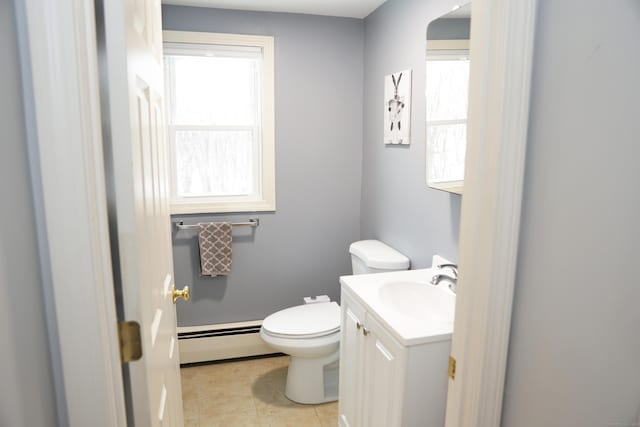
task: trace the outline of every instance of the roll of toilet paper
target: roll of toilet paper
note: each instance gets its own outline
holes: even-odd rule
[[[319,295],[321,296],[316,296],[304,297],[304,300],[305,304],[319,303],[324,302],[330,302],[330,298],[326,295]]]

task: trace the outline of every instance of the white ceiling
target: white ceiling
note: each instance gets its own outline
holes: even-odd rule
[[[471,3],[467,3],[467,4],[461,6],[441,17],[441,18],[445,19],[462,18],[470,18],[471,16],[472,5]]]
[[[163,4],[230,9],[260,11],[294,13],[359,18],[364,18],[387,0],[162,0]]]

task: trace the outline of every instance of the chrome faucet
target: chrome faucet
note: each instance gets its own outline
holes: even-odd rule
[[[440,281],[445,280],[449,281],[449,288],[452,292],[456,293],[456,287],[458,276],[457,264],[441,264],[436,267],[440,269],[446,268],[450,268],[453,274],[453,277],[447,274],[441,273],[434,275],[431,280],[431,284],[438,285]]]

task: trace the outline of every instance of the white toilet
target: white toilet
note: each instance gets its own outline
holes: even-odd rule
[[[314,404],[338,400],[338,370],[340,327],[340,307],[335,301],[294,306],[277,312],[264,319],[260,335],[265,342],[275,349],[291,356],[288,370],[285,394],[290,399],[296,402],[307,404]],[[350,245],[353,274],[362,274],[405,270],[409,268],[409,259],[394,249],[377,240],[362,240]]]

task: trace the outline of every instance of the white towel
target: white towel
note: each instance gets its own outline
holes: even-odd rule
[[[211,223],[199,224],[199,243],[201,267],[201,274],[204,276],[212,276],[227,275],[231,272],[232,256],[232,225],[228,222],[217,222]]]

